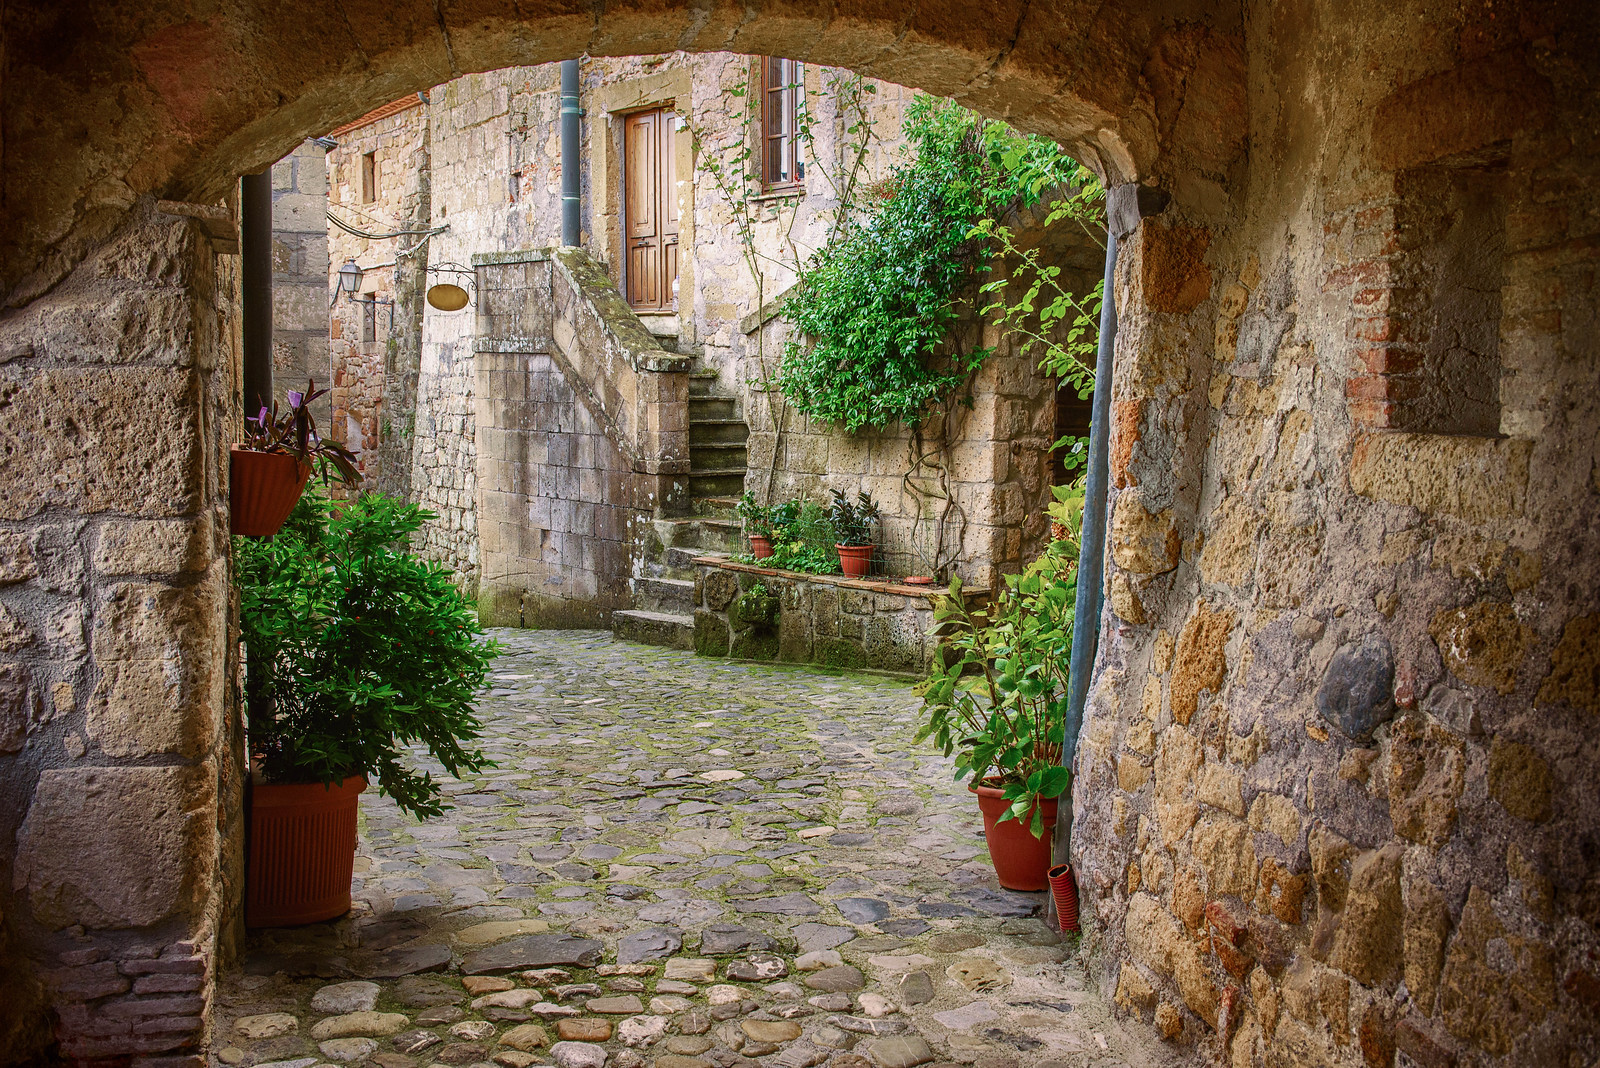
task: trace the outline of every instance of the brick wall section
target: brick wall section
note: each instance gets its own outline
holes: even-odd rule
[[[227,445],[238,433],[237,260],[214,252],[198,221],[158,212],[147,201],[51,295],[0,324],[0,345],[15,355],[0,366],[0,407],[38,413],[75,433],[33,437],[25,420],[0,419],[0,703],[0,871],[0,948],[15,947],[34,967],[5,962],[3,1037],[23,1056],[53,1039],[62,1058],[78,1064],[201,1065],[212,976],[234,945],[242,878],[242,743],[230,652]],[[54,1014],[55,1030],[6,1033],[34,1016],[40,998]]]

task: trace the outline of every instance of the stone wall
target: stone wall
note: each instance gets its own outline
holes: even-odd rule
[[[600,626],[614,609],[628,605],[636,547],[649,533],[650,518],[681,505],[681,478],[687,471],[687,359],[657,350],[654,339],[623,304],[602,270],[579,250],[478,256],[475,431],[481,571],[478,613],[489,625]]]
[[[46,1044],[75,1062],[172,1063],[147,1058],[202,1050],[213,975],[233,948],[242,883],[242,737],[234,694],[227,509],[227,445],[240,432],[237,258],[214,255],[207,223],[226,210],[147,201],[52,293],[0,322],[0,463],[0,898],[0,951],[31,961],[4,960],[0,1059],[13,1064],[44,1054]]]
[[[304,390],[308,379],[314,379],[319,389],[333,386],[329,336],[329,228],[326,217],[328,190],[324,147],[309,139],[272,167],[272,208],[273,364],[274,390],[282,408],[285,390]],[[326,434],[331,424],[333,400],[330,395],[312,405],[312,415]]]
[[[331,436],[354,452],[367,487],[404,497],[410,491],[422,311],[429,243],[413,234],[375,239],[357,237],[331,224],[325,224],[329,252],[321,296],[332,349]],[[329,134],[337,147],[326,151],[326,207],[355,229],[374,234],[421,230],[430,225],[427,106],[413,95]],[[327,310],[340,267],[352,260],[364,270],[360,294],[340,294]],[[364,158],[371,155],[375,172],[372,202],[365,199]]]
[[[925,674],[938,649],[939,639],[932,634],[934,603],[946,593],[943,589],[833,576],[815,576],[732,562],[719,556],[695,559],[695,650],[701,655],[815,664],[837,668],[870,669]],[[973,587],[965,590],[969,603],[984,600],[988,591]]]
[[[1074,784],[1073,854],[1100,925],[1096,937],[1119,1003],[1172,1037],[1243,1065],[1402,1064],[1582,1064],[1594,1057],[1597,808],[1588,794],[1597,748],[1596,457],[1596,363],[1592,241],[1593,145],[1576,132],[1580,108],[1549,108],[1555,72],[1516,48],[1490,56],[1468,26],[1457,39],[1378,34],[1363,43],[1361,72],[1308,69],[1271,46],[1254,58],[1293,97],[1365,92],[1376,106],[1350,109],[1317,135],[1256,99],[1248,187],[1273,186],[1225,214],[1190,200],[1129,232],[1116,279],[1122,316],[1113,393],[1110,607]]]

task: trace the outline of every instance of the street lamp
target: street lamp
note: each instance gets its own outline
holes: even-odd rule
[[[338,270],[339,288],[353,299],[353,295],[359,290],[364,272],[357,264],[353,258],[349,258]]]

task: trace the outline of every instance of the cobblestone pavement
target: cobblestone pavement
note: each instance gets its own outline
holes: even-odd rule
[[[1074,938],[1064,942],[1041,921],[1042,896],[1000,891],[989,866],[976,807],[941,759],[911,745],[918,703],[906,682],[719,660],[619,642],[600,632],[495,631],[504,648],[480,708],[495,769],[445,786],[455,805],[443,818],[418,824],[372,791],[364,796],[353,915],[336,923],[251,934],[241,974],[228,977],[219,992],[213,1058],[223,1064],[304,1068],[336,1062],[415,1068],[438,1064],[515,1068],[550,1062],[564,1068],[907,1068],[940,1061],[999,1068],[1168,1064],[1172,1055],[1143,1028],[1114,1021],[1103,998],[1087,989]]]

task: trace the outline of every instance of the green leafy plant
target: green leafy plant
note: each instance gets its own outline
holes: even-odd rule
[[[730,610],[730,617],[735,626],[747,626],[766,629],[777,625],[781,607],[779,596],[759,581],[736,597]]]
[[[1011,805],[1002,819],[1026,819],[1035,838],[1044,834],[1040,801],[1059,797],[1070,786],[1070,773],[1062,764],[1082,502],[1082,487],[1057,487],[1050,511],[1054,529],[1063,534],[1020,575],[1008,576],[992,602],[976,613],[966,605],[959,578],[952,579],[947,597],[935,609],[935,632],[944,635],[945,647],[928,678],[919,686],[924,718],[915,740],[930,740],[947,756],[955,755],[955,776],[998,788]]]
[[[776,568],[815,574],[830,574],[839,571],[839,561],[834,545],[833,526],[825,510],[819,504],[788,501],[773,508],[773,556],[759,563]]]
[[[736,512],[744,523],[747,534],[771,538],[773,534],[774,520],[774,507],[759,504],[753,492],[747,490],[737,502]]]
[[[372,493],[335,507],[325,496],[307,493],[277,536],[271,539],[235,538],[241,625],[247,660],[248,739],[251,757],[268,782],[336,782],[351,775],[367,775],[404,810],[422,818],[444,811],[438,782],[410,766],[403,750],[418,741],[453,775],[491,766],[479,749],[463,747],[481,733],[472,705],[494,652],[446,568],[411,555],[406,540],[434,515],[415,505]]]
[[[879,508],[870,496],[864,492],[858,492],[856,501],[852,503],[841,491],[833,490],[829,518],[833,528],[836,543],[845,546],[865,546],[873,544],[873,527],[879,517]]]
[[[241,447],[256,452],[292,455],[303,465],[317,464],[325,486],[331,478],[352,488],[361,482],[354,455],[341,444],[323,439],[317,431],[310,405],[329,391],[315,389],[314,380],[309,380],[306,391],[287,391],[288,410],[280,414],[275,400],[270,407],[262,406],[257,415],[245,419],[245,433]]]
[[[903,128],[914,157],[898,166],[880,188],[883,198],[864,221],[852,221],[809,261],[782,310],[801,336],[786,344],[779,375],[781,388],[800,411],[815,418],[844,424],[847,430],[920,424],[929,409],[953,393],[991,350],[951,344],[951,331],[968,305],[961,295],[971,281],[986,270],[990,242],[973,228],[983,219],[998,218],[1011,208],[1036,201],[1052,174],[1058,183],[1077,167],[1053,142],[1022,136],[1003,124],[987,124],[978,115],[946,100],[921,95],[908,107]]]

